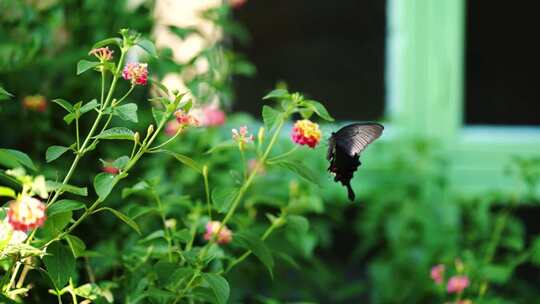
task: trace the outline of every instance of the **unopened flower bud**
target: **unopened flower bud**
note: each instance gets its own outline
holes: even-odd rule
[[[258,133],[258,140],[259,144],[262,144],[263,140],[264,142],[265,133],[265,129],[264,127],[260,127]]]
[[[134,135],[134,140],[135,144],[139,144],[140,140],[140,133],[138,132],[137,131]]]
[[[148,127],[147,132],[147,136],[150,136],[154,131],[154,125],[152,124]]]

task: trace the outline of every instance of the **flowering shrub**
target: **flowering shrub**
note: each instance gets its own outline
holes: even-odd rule
[[[147,274],[149,279],[141,289],[125,294],[119,293],[115,296],[119,302],[131,302],[138,297],[158,299],[165,303],[175,303],[189,299],[227,302],[230,288],[225,275],[253,254],[273,275],[274,257],[265,241],[272,233],[286,225],[305,221],[295,210],[294,203],[281,205],[277,213],[267,212],[268,225],[262,233],[253,230],[247,222],[241,223],[238,211],[251,187],[271,168],[290,171],[309,181],[317,182],[308,166],[290,160],[296,148],[275,156],[274,150],[283,127],[292,114],[299,113],[308,120],[314,113],[327,120],[332,119],[320,102],[305,99],[299,94],[280,89],[271,92],[263,99],[275,99],[282,103],[280,108],[265,105],[263,109],[264,128],[260,128],[256,139],[245,126],[232,130],[232,136],[237,145],[217,144],[216,150],[236,148],[241,156],[243,175],[231,188],[213,189],[211,184],[212,168],[185,155],[166,148],[175,141],[181,141],[179,135],[189,133],[189,128],[201,125],[196,113],[193,100],[186,99],[182,93],[169,91],[166,87],[152,80],[162,94],[152,98],[155,123],[147,126],[145,132],[137,132],[122,126],[114,126],[112,117],[137,123],[137,103],[124,103],[135,88],[149,81],[147,65],[143,63],[124,63],[126,53],[132,46],[141,45],[153,55],[151,42],[128,30],[121,30],[122,38],[110,38],[97,43],[90,52],[98,61],[80,60],[77,69],[78,74],[94,70],[104,79],[110,79],[110,85],[103,84],[100,96],[88,102],[72,103],[64,99],[54,99],[54,103],[67,112],[64,122],[75,127],[74,142],[71,146],[54,145],[47,149],[46,161],[50,163],[71,152],[72,160],[60,181],[27,175],[21,165],[37,170],[26,154],[13,150],[3,150],[4,154],[14,159],[12,171],[5,171],[14,176],[22,185],[22,189],[3,187],[2,194],[12,196],[2,219],[2,257],[8,266],[5,270],[1,294],[7,299],[18,300],[32,294],[28,275],[37,266],[42,268],[50,284],[50,291],[60,302],[69,296],[74,303],[81,300],[111,299],[111,286],[76,275],[76,265],[88,256],[84,236],[76,236],[78,227],[97,213],[108,212],[140,235],[136,246],[132,248],[137,256],[129,257],[123,271],[129,276],[142,273],[138,270],[143,264],[153,275]],[[154,177],[148,177],[123,190],[122,197],[148,196],[157,205],[149,210],[160,214],[161,229],[147,232],[143,213],[125,213],[107,204],[121,180],[129,180],[128,175],[138,163],[149,155],[171,156],[200,175],[199,181],[204,187],[204,195],[179,209],[184,211],[178,214],[169,206]],[[89,192],[87,187],[70,184],[84,158],[109,141],[127,142],[132,152],[102,163],[102,172],[95,175],[93,182],[95,199],[85,202]],[[202,127],[210,129],[224,124],[225,114],[213,106],[202,108]],[[97,113],[86,132],[80,118],[93,110]],[[321,135],[316,124],[311,123],[301,131],[311,132],[306,137]],[[117,97],[117,84],[122,78],[130,83],[129,88]],[[112,47],[118,48],[118,57],[114,59]],[[160,143],[162,131],[169,136]],[[248,163],[245,154],[254,154]],[[115,284],[125,284],[120,278]]]

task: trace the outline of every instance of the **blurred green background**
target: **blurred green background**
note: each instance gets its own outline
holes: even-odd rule
[[[201,82],[211,83],[230,112],[227,124],[219,129],[191,134],[174,149],[213,164],[213,184],[227,184],[238,160],[236,153],[220,153],[209,158],[203,151],[229,137],[230,128],[246,122],[252,126],[260,124],[261,97],[279,82],[285,82],[291,91],[299,91],[324,103],[339,123],[322,126],[326,136],[347,121],[378,120],[386,126],[385,135],[362,155],[363,164],[353,182],[359,201],[348,203],[344,189],[333,182],[326,170],[325,145],[298,158],[318,172],[322,189],[298,179],[291,185],[281,172],[270,172],[245,202],[245,209],[274,207],[265,198],[286,199],[283,189],[293,189],[309,215],[309,230],[287,230],[270,237],[270,246],[291,254],[296,262],[277,262],[274,281],[260,274],[265,270],[253,259],[231,272],[232,302],[256,303],[306,302],[329,303],[442,303],[441,293],[430,279],[429,270],[435,264],[462,259],[475,289],[484,281],[492,283],[485,297],[477,303],[536,303],[540,298],[539,277],[540,247],[535,235],[540,234],[538,196],[540,173],[540,97],[534,81],[539,66],[538,47],[529,42],[536,33],[532,6],[457,0],[426,1],[418,0],[358,1],[250,0],[216,21],[226,34],[219,47],[228,52],[224,57],[233,66],[242,66],[220,81],[206,75],[188,80],[188,87],[196,89]],[[71,136],[51,103],[43,113],[25,109],[21,103],[27,95],[43,95],[45,99],[64,98],[90,100],[98,89],[97,79],[88,74],[75,78],[75,63],[86,55],[92,44],[127,26],[153,38],[155,1],[104,1],[92,0],[40,1],[0,0],[0,85],[16,96],[10,101],[0,101],[1,147],[19,149],[28,153],[50,177],[65,169],[67,162],[45,166],[44,155],[48,145],[70,142]],[[115,264],[122,262],[122,249],[130,245],[123,228],[113,235],[108,232],[117,229],[115,220],[99,215],[81,226],[92,249],[104,255],[92,261],[98,276],[108,279]],[[133,176],[162,178],[164,188],[183,194],[199,193],[202,185],[188,169],[180,168],[171,159],[149,159]],[[118,147],[103,147],[96,151],[94,159],[82,163],[83,174],[74,178],[74,184],[87,184],[100,167],[99,157],[105,159],[119,154]],[[160,48],[160,61],[150,63],[151,73],[159,77],[187,69],[194,63],[174,63],[171,50]],[[142,122],[151,121],[150,105],[140,105]],[[492,259],[485,259],[496,238],[497,249]],[[111,204],[121,206],[124,202],[119,197]],[[137,91],[141,99],[152,92]],[[284,135],[282,146],[292,145]],[[211,50],[197,56],[213,56]],[[249,60],[255,69],[245,68]]]

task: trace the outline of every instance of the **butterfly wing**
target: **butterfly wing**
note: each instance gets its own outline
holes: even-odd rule
[[[368,145],[381,136],[384,128],[383,126],[377,123],[367,122],[369,123],[357,123],[351,124],[340,129],[340,130],[333,134],[335,144],[345,151],[351,157],[357,154],[359,155]]]
[[[333,133],[329,140],[329,145],[327,155],[327,159],[331,162],[328,170],[335,175],[334,180],[344,185],[348,191],[348,196],[351,201],[354,201],[355,195],[349,181],[353,178],[354,173],[361,164],[359,160],[359,154],[372,142],[381,136],[384,127],[376,123],[356,123],[344,127],[337,132]]]

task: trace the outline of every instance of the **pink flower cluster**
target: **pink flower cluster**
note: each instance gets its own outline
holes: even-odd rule
[[[249,143],[254,141],[254,136],[248,132],[247,126],[241,126],[238,131],[236,128],[232,129],[232,136],[233,140],[237,142],[239,145],[240,149],[243,149],[245,145]]]
[[[204,235],[204,239],[209,241],[210,240],[217,234],[217,239],[216,239],[218,244],[227,244],[231,242],[232,240],[232,232],[225,226],[222,227],[218,235],[218,231],[221,225],[221,222],[217,221],[209,221],[206,225],[206,232]]]
[[[143,63],[128,63],[124,68],[122,74],[123,78],[131,81],[132,85],[146,85],[148,79],[148,75],[147,64]]]
[[[312,122],[309,120],[306,119],[297,121],[294,125],[291,136],[292,140],[296,143],[300,145],[307,145],[311,148],[313,148],[320,142],[321,136],[321,132],[319,128],[318,124]]]
[[[9,203],[9,208],[7,214],[8,221],[14,230],[26,232],[27,231],[42,226],[46,218],[45,210],[47,206],[39,200],[27,195],[23,195]]]
[[[449,294],[455,293],[460,294],[470,285],[469,278],[465,275],[455,275],[450,277],[447,283],[446,289]],[[438,285],[442,284],[444,282],[445,270],[445,266],[441,264],[437,264],[431,268],[430,275],[434,282]],[[463,266],[460,260],[457,260],[455,264]]]

